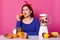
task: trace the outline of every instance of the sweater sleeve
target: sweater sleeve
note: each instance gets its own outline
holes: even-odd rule
[[[35,24],[34,22],[35,26],[35,31],[33,32],[28,32],[27,35],[38,35],[40,26],[40,22],[39,24],[38,20],[35,20]]]
[[[21,21],[17,21],[16,25],[16,29],[17,28],[21,27]]]

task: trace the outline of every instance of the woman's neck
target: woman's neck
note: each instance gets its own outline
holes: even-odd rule
[[[27,20],[31,19],[31,17],[29,16],[29,17],[24,18]]]
[[[27,17],[23,19],[23,23],[28,24],[30,24],[33,20],[33,18],[29,16],[30,17]]]

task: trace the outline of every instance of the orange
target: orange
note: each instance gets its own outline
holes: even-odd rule
[[[18,14],[19,17],[24,16],[24,14]]]
[[[22,36],[22,32],[18,32],[17,34],[20,38]]]
[[[7,37],[6,35],[6,38],[11,39],[12,37],[12,35],[8,35]]]
[[[13,38],[17,38],[18,36],[15,34],[13,34]]]
[[[5,37],[9,39],[13,37],[12,36],[13,34],[11,32],[9,35],[8,33]]]

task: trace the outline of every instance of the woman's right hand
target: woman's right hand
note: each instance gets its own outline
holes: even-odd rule
[[[20,18],[18,14],[16,14],[17,21],[20,21]]]
[[[20,19],[22,15],[23,17],[23,14],[22,14],[17,14],[16,17],[18,21],[22,20]]]

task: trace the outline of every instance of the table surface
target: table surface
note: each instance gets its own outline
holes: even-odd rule
[[[0,35],[0,40],[60,40],[60,37],[56,38],[44,38],[37,36],[27,36],[30,38],[26,39],[16,38],[8,39],[6,38],[2,35]]]

